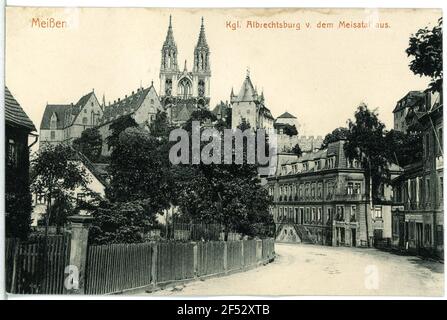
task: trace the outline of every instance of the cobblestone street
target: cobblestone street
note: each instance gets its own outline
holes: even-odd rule
[[[277,296],[296,295],[388,295],[439,296],[443,294],[444,276],[444,265],[438,262],[426,260],[411,256],[402,256],[372,249],[346,248],[296,244],[276,244],[277,259],[273,263],[252,270],[223,277],[197,281],[156,292],[152,295],[167,296],[252,295],[273,295]]]

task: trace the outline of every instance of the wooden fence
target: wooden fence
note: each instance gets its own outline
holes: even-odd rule
[[[183,281],[205,276],[221,274],[254,266],[274,258],[274,239],[264,240],[224,241],[189,242],[185,243],[172,241],[137,244],[117,244],[97,246],[90,246],[88,253],[88,258],[86,270],[86,294],[106,294],[122,292],[128,290],[148,286],[158,286],[177,281]]]
[[[261,240],[185,242],[170,241],[135,244],[117,244],[94,246],[88,246],[85,273],[85,294],[109,294],[149,286],[157,287],[171,282],[188,280],[200,277],[220,274],[249,268],[268,261],[274,259],[274,239]],[[70,240],[69,236],[55,236],[49,238],[46,249],[42,240],[31,243],[23,243],[14,239],[6,239],[6,286],[8,293],[60,294],[64,293],[65,267],[69,265]]]
[[[69,235],[63,236],[53,236],[49,237],[47,242],[42,238],[36,239],[32,242],[21,242],[16,239],[6,239],[6,288],[7,292],[19,294],[62,294],[64,291],[64,277],[65,268],[69,263]]]

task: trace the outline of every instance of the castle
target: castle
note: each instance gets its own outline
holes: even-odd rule
[[[189,72],[186,59],[182,71],[179,67],[178,60],[178,49],[175,41],[172,20],[170,15],[166,37],[161,49],[161,59],[159,76],[160,86],[158,93],[153,84],[146,88],[140,87],[121,98],[106,104],[104,95],[100,104],[93,90],[80,98],[78,102],[67,104],[47,104],[42,119],[40,129],[40,145],[46,144],[71,143],[74,139],[79,138],[85,129],[97,127],[102,137],[103,143],[101,155],[109,156],[111,151],[105,139],[111,135],[110,127],[113,122],[124,116],[131,116],[139,126],[148,128],[155,119],[157,112],[166,112],[169,122],[175,126],[180,126],[190,119],[191,115],[195,110],[204,109],[209,109],[210,99],[210,82],[211,78],[210,51],[206,38],[204,21],[202,17],[197,43],[193,53],[193,67]],[[278,135],[279,151],[288,153],[300,140],[298,133],[299,125],[294,116],[285,113],[276,119],[272,116],[270,109],[266,106],[263,91],[259,95],[248,72],[237,95],[231,89],[230,98],[230,103],[220,103],[213,110],[217,118],[226,120],[231,128],[236,128],[244,121],[254,128],[274,129]],[[300,141],[306,145],[303,151],[319,148],[321,139],[314,140],[311,138]],[[282,132],[285,127],[295,127],[295,132]]]

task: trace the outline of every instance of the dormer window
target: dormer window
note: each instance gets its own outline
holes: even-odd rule
[[[50,120],[50,129],[57,129],[57,118],[56,113],[53,113]]]

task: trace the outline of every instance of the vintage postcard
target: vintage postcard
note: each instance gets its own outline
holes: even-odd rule
[[[439,297],[444,295],[443,83],[442,48],[442,9],[180,8],[64,8],[7,6],[5,10],[5,85],[4,89],[5,145],[5,289],[8,295],[137,295],[146,297],[223,296],[396,296]],[[178,314],[193,312],[186,305]]]

